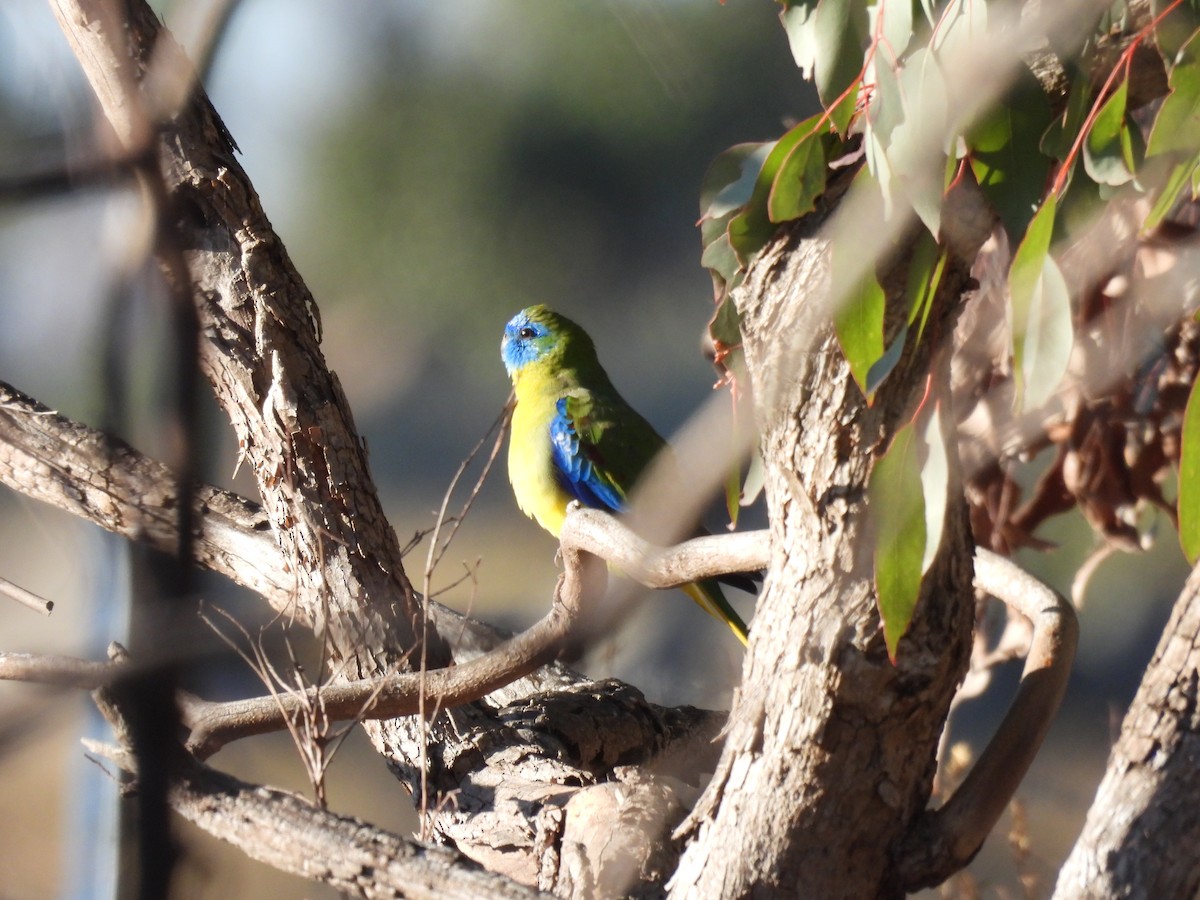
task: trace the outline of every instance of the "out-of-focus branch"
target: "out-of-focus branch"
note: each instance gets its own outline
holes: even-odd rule
[[[6,384],[0,383],[0,482],[28,496],[74,514],[122,536],[141,541],[169,554],[177,548],[176,481],[167,467],[102,432],[63,417]],[[293,579],[289,576],[260,505],[212,486],[199,486],[193,491],[195,508],[194,562],[226,576],[264,596],[277,611],[290,610]]]
[[[41,597],[6,579],[0,578],[0,595],[5,596],[30,609],[48,616],[53,611],[54,605],[53,601]]]
[[[212,769],[178,749],[172,755],[168,802],[176,812],[211,834],[238,847],[250,857],[284,871],[331,886],[340,893],[362,897],[453,898],[495,897],[504,900],[526,900],[547,895],[486,871],[459,854],[445,848],[425,846],[347,816],[340,816],[315,806],[295,794],[245,782]],[[98,704],[119,737],[130,731],[120,703],[105,690],[97,693]],[[113,761],[136,779],[133,757],[124,746],[89,744],[91,751]]]
[[[964,781],[943,806],[919,819],[894,853],[905,891],[937,884],[966,864],[974,856],[1011,799],[1037,753],[1066,690],[1078,637],[1078,623],[1072,606],[1065,599],[1006,558],[979,548],[975,557],[975,587],[995,597],[1033,623],[1033,636],[1017,695],[1001,725]]]
[[[70,657],[29,654],[0,651],[0,680],[15,681],[87,689],[94,689],[108,682],[115,675],[114,662],[97,662]]]

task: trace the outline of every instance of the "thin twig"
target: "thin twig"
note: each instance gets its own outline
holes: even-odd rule
[[[0,578],[0,595],[6,596],[24,606],[47,616],[51,614],[54,607],[54,602],[41,597],[3,578]]]

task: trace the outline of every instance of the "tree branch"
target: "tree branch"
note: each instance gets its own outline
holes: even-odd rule
[[[919,818],[895,850],[896,866],[907,892],[937,884],[967,864],[973,858],[1010,801],[1041,746],[1065,692],[1078,639],[1078,622],[1071,603],[1005,557],[983,549],[975,550],[975,587],[1005,603],[1011,610],[1033,622],[1033,634],[1018,692],[999,728],[963,782],[942,807]]]
[[[201,764],[177,747],[171,754],[171,782],[167,801],[176,812],[214,836],[237,847],[252,858],[289,873],[325,884],[340,892],[365,898],[472,898],[484,896],[513,900],[525,900],[546,895],[483,869],[453,850],[419,844],[351,817],[338,815],[313,805],[293,793],[245,782]],[[92,751],[111,760],[136,779],[135,761],[122,740],[131,728],[116,694],[104,689],[97,691],[96,701],[122,743],[118,746],[90,744]]]

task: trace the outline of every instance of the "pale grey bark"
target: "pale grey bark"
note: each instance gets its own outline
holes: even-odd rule
[[[1054,896],[1058,898],[1194,898],[1200,891],[1200,728],[1200,570],[1192,571],[1128,712],[1082,832],[1059,875]]]

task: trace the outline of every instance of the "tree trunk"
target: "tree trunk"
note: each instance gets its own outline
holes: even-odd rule
[[[1054,897],[1192,898],[1200,891],[1200,808],[1195,799],[1200,796],[1200,572],[1197,568],[1186,583],[1128,713],[1080,837],[1059,876]]]
[[[735,696],[730,731],[721,762],[690,823],[695,835],[673,880],[673,895],[699,898],[748,896],[867,897],[901,893],[897,878],[890,877],[892,844],[926,805],[935,768],[936,749],[954,690],[967,665],[973,617],[971,543],[953,441],[946,442],[952,470],[940,550],[926,576],[913,626],[900,644],[896,665],[889,662],[877,612],[870,553],[864,555],[866,486],[877,455],[885,450],[895,430],[911,418],[931,369],[936,380],[933,397],[948,397],[946,354],[959,295],[965,283],[961,266],[951,266],[923,342],[906,354],[870,408],[853,381],[830,325],[827,304],[813,300],[829,289],[828,240],[817,233],[823,215],[784,229],[758,260],[736,295],[761,432],[773,547],[769,574],[758,604],[741,686]],[[882,283],[903,283],[903,272],[888,272]]]

